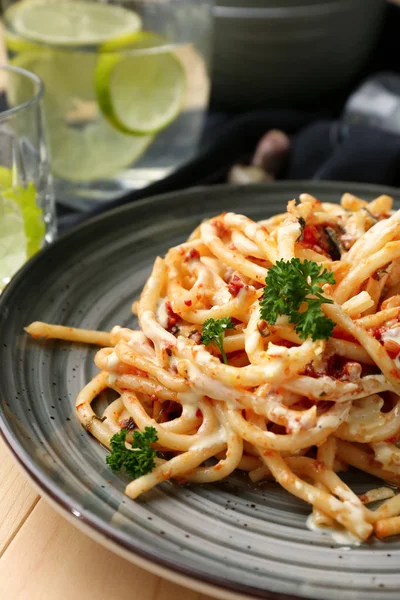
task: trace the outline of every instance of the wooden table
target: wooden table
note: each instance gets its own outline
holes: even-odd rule
[[[0,599],[5,600],[123,600],[211,600],[205,596],[164,580],[133,565],[97,544],[55,512],[33,489],[1,440],[0,442]]]

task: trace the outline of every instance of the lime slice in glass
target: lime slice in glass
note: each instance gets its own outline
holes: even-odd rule
[[[0,192],[0,291],[4,286],[24,263],[27,259],[26,246],[26,241],[22,214],[20,209],[14,202],[3,197]]]
[[[32,257],[40,248],[45,235],[45,225],[43,219],[43,212],[36,202],[37,193],[34,185],[31,181],[26,188],[19,185],[1,192],[4,199],[12,203],[19,208],[22,217],[25,240],[26,254],[27,258]]]
[[[57,177],[70,181],[89,181],[111,176],[133,163],[144,153],[154,136],[137,136],[127,135],[115,129],[103,116],[98,107],[94,85],[94,73],[97,62],[97,54],[71,51],[50,51],[44,50],[40,52],[22,53],[12,60],[12,64],[32,71],[44,81],[46,88],[44,99],[52,157],[52,170]]]
[[[35,52],[40,51],[43,47],[38,44],[24,39],[6,30],[4,33],[4,38],[5,44],[8,50],[13,53],[26,52]]]
[[[54,127],[50,135],[51,143],[54,148],[52,155],[52,170],[56,176],[69,181],[81,182],[111,177],[119,170],[125,168],[134,162],[145,152],[152,141],[153,136],[135,136],[123,134],[116,130],[106,121],[102,119],[99,121],[85,126],[84,130],[75,130],[62,124]]]
[[[9,188],[12,178],[11,170],[0,166],[0,291],[22,265],[26,260],[32,256],[40,249],[45,233],[45,227],[42,216],[42,210],[36,205],[36,187],[31,183],[25,188],[19,185]]]
[[[136,35],[130,35],[109,41],[101,47],[95,74],[95,88],[100,109],[111,124],[120,131],[136,135],[154,134],[168,126],[181,113],[186,87],[186,75],[180,60],[172,53],[170,48],[160,36],[149,32],[140,32]]]
[[[45,92],[44,99],[47,120],[51,121],[55,117],[61,117],[68,114],[76,97],[84,101],[91,101],[96,102],[96,96],[94,90],[94,72],[96,64],[96,54],[65,50],[52,51],[44,48],[44,49],[19,54],[10,61],[11,65],[29,70],[41,78],[45,85]],[[54,126],[50,121],[50,129]]]
[[[13,174],[12,170],[3,166],[0,166],[0,191],[8,189],[12,187],[13,178]]]
[[[79,45],[98,45],[110,39],[140,30],[141,26],[140,16],[134,12],[113,4],[104,4],[100,2],[87,2],[75,0],[66,1],[52,0],[23,0],[12,5],[5,13],[5,19],[16,35],[28,40],[42,44],[74,46]]]

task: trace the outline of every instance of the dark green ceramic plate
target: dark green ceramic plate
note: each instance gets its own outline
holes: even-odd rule
[[[245,477],[236,474],[221,484],[182,486],[167,482],[135,502],[124,496],[125,478],[111,473],[105,464],[106,451],[81,428],[74,415],[75,397],[96,371],[92,361],[95,350],[88,347],[55,342],[36,342],[23,333],[23,327],[34,319],[104,330],[116,325],[135,326],[130,311],[131,300],[139,295],[155,257],[182,240],[206,216],[233,209],[257,220],[283,210],[287,201],[307,191],[326,201],[338,201],[342,192],[350,191],[368,199],[387,191],[400,199],[400,191],[351,184],[295,182],[243,188],[227,187],[194,190],[139,202],[95,219],[66,235],[37,256],[20,271],[2,295],[0,302],[0,419],[3,436],[10,449],[42,493],[66,516],[90,535],[134,562],[176,581],[222,598],[308,598],[326,600],[398,600],[400,592],[400,541],[396,539],[366,544],[358,548],[338,547],[329,538],[307,530],[305,523],[309,508],[272,483],[260,488],[251,486]],[[359,492],[374,484],[369,478],[349,475]]]

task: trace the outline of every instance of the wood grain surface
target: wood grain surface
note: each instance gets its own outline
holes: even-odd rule
[[[174,584],[141,569],[110,552],[78,530],[59,515],[34,491],[2,442],[0,443],[0,599],[5,600],[101,600],[105,598],[109,600],[128,598],[132,600],[210,600],[208,597]]]

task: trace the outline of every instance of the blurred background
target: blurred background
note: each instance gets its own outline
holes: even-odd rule
[[[47,120],[59,224],[61,230],[83,219],[75,213],[91,214],[147,196],[203,184],[267,182],[282,179],[335,179],[394,185],[400,185],[399,143],[400,123],[400,3],[386,0],[127,0],[50,2],[46,0],[2,0],[4,32],[9,63],[36,73],[45,83],[44,109]],[[89,21],[91,34],[80,26]],[[71,17],[70,6],[79,11]],[[104,30],[103,16],[109,23]]]
[[[291,107],[303,107],[311,105],[324,97],[329,102],[329,94],[335,94],[346,89],[358,77],[366,72],[367,63],[381,35],[387,1],[382,0],[280,0],[216,0],[213,75],[213,99],[216,104],[227,109],[242,109],[264,108],[268,106]]]

